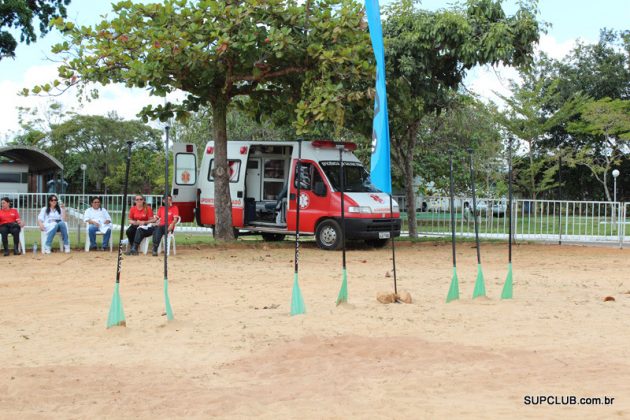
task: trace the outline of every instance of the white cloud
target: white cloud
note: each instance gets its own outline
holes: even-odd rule
[[[99,99],[88,102],[80,103],[76,95],[76,90],[72,89],[57,97],[19,96],[18,92],[25,88],[52,81],[57,75],[57,68],[54,64],[31,67],[18,82],[8,80],[0,81],[0,92],[3,92],[3,99],[0,103],[0,145],[9,140],[21,130],[18,121],[18,107],[45,108],[52,100],[61,103],[66,110],[72,109],[76,112],[83,115],[105,115],[109,112],[114,111],[123,119],[137,119],[138,112],[145,106],[149,104],[157,105],[164,103],[164,98],[151,97],[147,91],[140,89],[131,89],[119,84],[112,84],[105,86],[97,86],[100,94]],[[172,101],[181,101],[184,97],[183,92],[176,92],[167,97]]]
[[[502,66],[490,67],[492,66],[485,66],[471,70],[465,80],[465,84],[468,89],[481,97],[484,101],[491,101],[497,104],[500,108],[504,105],[503,101],[493,92],[497,92],[504,96],[510,96],[510,92],[509,87],[512,80],[518,82],[520,79],[518,73],[514,68]],[[566,56],[576,45],[577,39],[573,39],[560,43],[553,36],[547,35],[542,35],[539,44],[537,48],[537,52],[544,52],[551,58],[559,60]]]

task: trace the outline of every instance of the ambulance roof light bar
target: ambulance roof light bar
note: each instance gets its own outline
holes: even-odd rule
[[[342,147],[346,151],[352,152],[356,150],[357,146],[354,142],[337,142],[330,140],[316,140],[311,142],[312,146],[316,148],[335,148]]]

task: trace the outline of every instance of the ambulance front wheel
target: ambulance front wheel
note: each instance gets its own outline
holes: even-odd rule
[[[316,242],[319,248],[326,250],[338,250],[341,246],[342,238],[341,227],[337,221],[330,219],[322,221],[317,227],[316,232]]]

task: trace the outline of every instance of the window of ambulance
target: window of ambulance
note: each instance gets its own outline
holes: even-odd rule
[[[343,162],[344,166],[344,192],[381,192],[371,182],[369,175],[361,163],[357,162]],[[325,174],[335,190],[340,192],[340,168],[339,161],[319,161],[320,165],[323,169]]]

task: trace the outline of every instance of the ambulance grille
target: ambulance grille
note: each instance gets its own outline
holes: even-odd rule
[[[367,230],[369,232],[383,232],[392,230],[396,230],[400,229],[399,219],[373,219],[369,225],[368,223]]]

